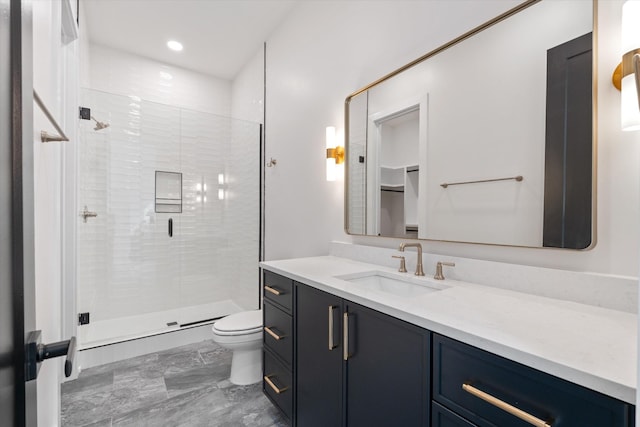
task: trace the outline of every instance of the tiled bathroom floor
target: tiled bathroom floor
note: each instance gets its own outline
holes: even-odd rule
[[[138,427],[189,427],[220,426],[283,427],[287,425],[277,410],[261,392],[261,383],[249,386],[235,386],[228,381],[232,353],[209,340],[203,342],[88,369],[82,372],[78,379],[62,384],[62,427],[90,426],[95,427],[133,426]]]

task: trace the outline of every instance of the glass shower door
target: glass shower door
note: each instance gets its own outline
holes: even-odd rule
[[[90,313],[90,323],[79,328],[80,349],[189,326],[243,310],[258,308],[259,209],[260,191],[260,125],[147,101],[131,96],[122,96],[91,90],[82,90],[82,105],[91,108],[91,115],[110,126],[98,130],[94,120],[82,120],[78,162],[78,196],[80,212],[86,206],[97,217],[78,218],[78,281],[77,304],[80,313]],[[156,174],[164,178],[179,177],[179,210],[176,199],[167,202],[162,210],[157,207],[163,191],[156,188]]]

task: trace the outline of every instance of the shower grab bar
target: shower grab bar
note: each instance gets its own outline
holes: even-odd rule
[[[523,176],[519,175],[518,176],[512,177],[501,178],[491,179],[480,180],[461,182],[448,183],[444,183],[440,184],[442,188],[447,188],[448,186],[468,184],[479,183],[494,182],[499,181],[512,180],[519,181],[517,182],[523,181]]]
[[[53,135],[45,131],[41,131],[41,142],[54,142],[69,141],[69,139],[59,125],[55,119],[49,111],[42,100],[34,89],[33,92],[33,97],[36,103],[54,127],[58,133],[58,135]]]

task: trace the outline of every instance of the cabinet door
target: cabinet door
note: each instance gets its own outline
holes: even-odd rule
[[[343,364],[342,357],[341,324],[342,302],[340,298],[304,285],[297,284],[296,301],[296,318],[297,377],[296,389],[297,393],[297,425],[305,427],[338,427],[342,425],[342,368]]]
[[[348,360],[346,369],[347,411],[347,427],[429,426],[429,333],[425,330],[359,305],[345,302],[345,308],[348,337]]]

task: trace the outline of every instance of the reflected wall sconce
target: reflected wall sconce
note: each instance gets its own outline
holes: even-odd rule
[[[224,200],[225,196],[225,187],[224,189],[225,181],[225,177],[223,173],[219,173],[218,176],[218,186],[219,184],[218,193],[218,199],[220,200]]]
[[[621,91],[621,120],[622,130],[629,131],[636,130],[640,130],[640,0],[628,0],[623,4],[622,15],[622,32],[621,37],[623,56],[622,61],[615,70],[612,78],[614,86]]]
[[[343,171],[343,167],[345,155],[345,150],[343,146],[337,145],[336,128],[332,126],[326,128],[326,177],[327,181],[336,181]]]
[[[207,201],[207,186],[205,182],[204,177],[202,177],[200,182],[196,184],[196,202],[202,203],[206,203]]]

